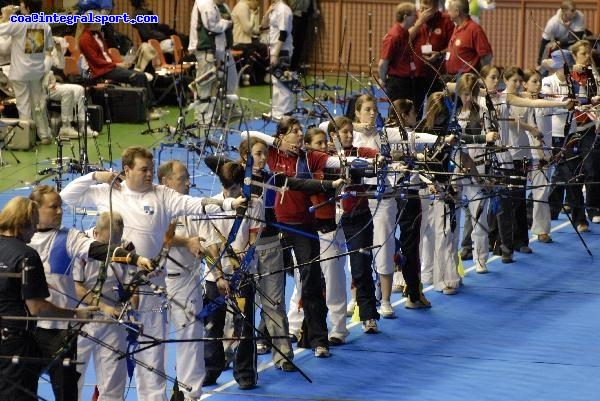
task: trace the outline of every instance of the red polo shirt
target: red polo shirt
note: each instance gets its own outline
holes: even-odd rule
[[[447,58],[445,66],[447,74],[455,74],[469,71],[473,68],[478,69],[481,58],[492,53],[492,48],[481,26],[468,17],[460,26],[455,27],[454,32],[450,40],[448,47],[449,58]],[[465,64],[462,60],[466,61],[469,65]]]
[[[308,195],[300,191],[287,190],[281,203],[281,194],[277,192],[275,203],[275,212],[277,221],[290,224],[309,224],[314,222],[314,216],[309,213],[309,208],[312,204]],[[282,172],[290,177],[295,177],[298,171],[298,157],[294,155],[290,155],[275,148],[269,147],[267,162],[270,170],[274,172]],[[324,170],[328,156],[326,153],[309,151],[306,155],[306,159],[309,172],[313,173]]]
[[[387,72],[388,76],[405,77],[411,77],[414,71],[411,67],[411,63],[413,59],[411,50],[408,43],[409,34],[408,31],[403,28],[400,23],[396,22],[384,37],[381,52],[381,59],[385,60],[389,60],[389,64]]]
[[[429,65],[422,61],[422,46],[429,44],[434,52],[440,52],[446,50],[455,27],[450,17],[445,13],[438,11],[428,21],[419,27],[413,43],[414,50],[419,57],[414,57],[415,68],[415,76],[419,77],[432,76],[436,74]],[[434,65],[438,69],[443,62],[443,58]]]

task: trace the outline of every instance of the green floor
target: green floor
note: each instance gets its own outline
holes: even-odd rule
[[[47,178],[47,176],[40,176],[38,172],[50,168],[56,168],[57,144],[47,145],[38,144],[36,148],[26,151],[14,151],[2,150],[3,161],[8,164],[0,167],[0,191],[34,185],[38,181]],[[132,145],[150,147],[164,140],[165,134],[161,133],[149,135],[141,135],[141,132],[147,129],[147,124],[111,124],[110,128],[113,160],[120,160],[122,150]],[[90,140],[88,146],[88,156],[90,164],[98,164],[101,158],[108,162],[109,156],[108,130],[106,124],[96,142]],[[269,86],[262,86],[244,87],[240,88],[239,97],[257,100],[268,104],[270,96]],[[150,122],[151,128],[161,127],[167,124],[175,126],[180,110],[175,106],[168,106],[163,108],[167,113],[159,120]],[[76,140],[72,142],[67,142],[63,148],[63,157],[71,157],[79,161],[79,146]],[[245,103],[251,107],[256,115],[268,110],[267,106],[257,103]],[[193,123],[193,118],[191,113],[186,116],[186,123]],[[120,165],[114,167],[120,168]]]

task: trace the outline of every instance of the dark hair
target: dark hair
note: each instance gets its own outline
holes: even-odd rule
[[[510,78],[515,75],[519,75],[522,79],[524,77],[524,73],[522,69],[520,67],[516,66],[510,66],[506,68],[505,68],[503,72],[503,76],[505,80]]]
[[[239,153],[241,158],[244,162],[248,160],[248,156],[255,144],[262,144],[266,147],[267,147],[267,143],[263,140],[259,138],[253,137],[248,138],[250,139],[245,139],[240,143],[239,148]]]
[[[480,68],[480,75],[484,78],[485,78],[490,74],[493,69],[496,69],[500,74],[501,70],[499,66],[491,64],[488,64]]]
[[[277,137],[285,135],[290,132],[292,126],[296,124],[300,124],[299,120],[297,118],[290,116],[284,116],[279,122],[277,125],[276,130],[276,135]]]
[[[372,102],[376,105],[374,106],[377,107],[377,102],[374,96],[370,94],[362,94],[356,98],[355,107],[355,113],[361,112],[360,111],[364,103],[368,102]],[[358,115],[356,115],[356,120],[358,117]]]
[[[328,138],[327,133],[320,128],[318,127],[311,127],[307,132],[304,137],[304,143],[306,144],[310,144],[316,135],[324,135],[327,141]]]
[[[237,162],[228,162],[219,168],[218,172],[218,176],[223,187],[223,188],[228,189],[232,187],[237,184],[242,185],[244,180],[244,166]]]
[[[531,68],[528,68],[523,71],[524,73],[523,78],[526,83],[532,76],[537,75],[541,77],[541,76],[540,72],[535,69]]]
[[[43,5],[43,1],[41,0],[23,0],[23,2],[26,8],[28,8],[29,12],[33,14],[34,13],[40,13],[42,10]]]
[[[329,122],[327,129],[328,134],[334,133],[338,131],[339,129],[348,124],[353,124],[353,120],[345,116],[339,116],[334,118],[334,120]]]
[[[404,21],[405,17],[415,14],[416,12],[415,4],[413,3],[408,2],[405,2],[398,4],[396,8],[396,21],[401,23]]]
[[[144,4],[144,0],[131,0],[131,6],[137,9],[137,8],[141,8]]]
[[[397,99],[389,106],[388,113],[388,118],[385,124],[390,126],[394,125],[398,125],[400,121],[404,126],[405,120],[403,116],[409,114],[414,107],[413,101],[406,99]],[[400,112],[400,115],[396,114]]]

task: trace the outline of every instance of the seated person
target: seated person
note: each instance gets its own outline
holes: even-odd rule
[[[142,41],[146,42],[150,39],[157,39],[161,44],[161,50],[165,55],[167,62],[172,63],[173,44],[170,38],[171,35],[176,35],[180,37],[184,49],[188,48],[189,37],[172,29],[167,24],[151,23],[139,23],[132,26],[139,31],[138,32]],[[131,4],[134,9],[133,16],[134,20],[139,15],[156,15],[153,11],[147,8],[145,0],[131,0]]]
[[[50,100],[61,102],[61,118],[62,124],[58,134],[61,139],[73,139],[79,137],[79,132],[84,132],[85,120],[85,107],[84,102],[85,92],[84,88],[80,85],[57,82],[53,71],[49,71],[44,75],[43,82],[43,87],[47,89],[47,94]],[[55,38],[55,48],[52,52],[53,67],[62,70],[65,64],[64,55],[67,45],[63,38]],[[94,131],[88,124],[86,132],[88,137],[94,137],[98,136],[98,132]],[[75,115],[78,125],[78,129],[74,129],[72,125]]]
[[[115,63],[106,52],[107,48],[100,30],[101,24],[88,24],[78,23],[75,40],[78,44],[84,58],[90,73],[92,78],[97,79],[105,79],[123,83],[127,83],[137,87],[146,88],[148,95],[148,103],[151,108],[156,104],[150,83],[147,75],[143,72],[152,59],[145,53],[145,48],[152,52],[150,45],[138,48],[137,62],[134,69],[130,69],[133,63],[129,60],[119,63]]]

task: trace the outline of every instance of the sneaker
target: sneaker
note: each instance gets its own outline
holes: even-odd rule
[[[477,261],[475,267],[476,265],[475,271],[480,274],[484,274],[488,272],[486,265],[486,263],[484,262]]]
[[[285,372],[293,372],[297,371],[297,369],[294,364],[286,360],[284,360],[280,363],[275,365],[278,369],[280,369]]]
[[[571,207],[567,205],[564,205],[562,210],[563,212],[563,213],[567,214],[571,212]]]
[[[329,344],[332,346],[339,346],[344,344],[345,342],[346,341],[342,338],[336,336],[333,336],[329,337]]]
[[[596,216],[595,215],[592,219],[592,223],[596,224],[600,224],[600,215]]]
[[[589,232],[589,226],[586,224],[578,224],[577,226],[577,230],[579,233],[588,232]]]
[[[314,352],[314,356],[318,358],[327,358],[331,356],[330,352],[329,351],[326,347],[322,346],[319,346],[315,348]]]
[[[550,235],[548,234],[543,233],[538,235],[538,241],[544,243],[552,243],[553,241]]]
[[[517,249],[518,252],[526,254],[531,254],[533,252],[531,248],[528,246],[522,246]]]
[[[41,144],[44,145],[48,145],[52,143],[52,139],[49,137],[45,137],[41,138]]]
[[[405,303],[405,308],[408,309],[414,309],[431,308],[431,304],[425,296],[421,292],[419,299],[415,301],[410,300],[408,297]]]
[[[457,288],[445,287],[442,291],[444,295],[455,295],[457,292]]]
[[[364,333],[369,334],[374,334],[378,333],[378,329],[377,322],[375,319],[368,319],[370,320],[363,321],[362,324],[362,329]]]
[[[66,125],[65,125],[60,128],[58,135],[60,139],[76,139],[79,137],[79,133],[75,129],[70,126]]]
[[[99,133],[91,128],[89,125],[87,128],[87,137],[98,137]]]
[[[271,348],[267,343],[263,342],[257,342],[256,347],[257,354],[262,355],[266,354],[270,352]]]
[[[395,313],[389,301],[382,301],[381,304],[379,312],[381,316],[382,317],[388,319],[394,318],[395,317]]]
[[[392,292],[394,293],[398,293],[403,292],[404,288],[403,284],[404,280],[401,271],[395,271],[393,274],[393,279]]]
[[[253,379],[249,378],[240,378],[238,382],[238,386],[240,390],[250,390],[256,387],[256,384]]]
[[[355,299],[351,299],[349,303],[347,305],[347,317],[352,317],[354,310],[357,305],[357,304]]]
[[[149,112],[148,117],[149,120],[156,120],[160,119],[163,115],[162,112],[155,110],[153,110]]]

